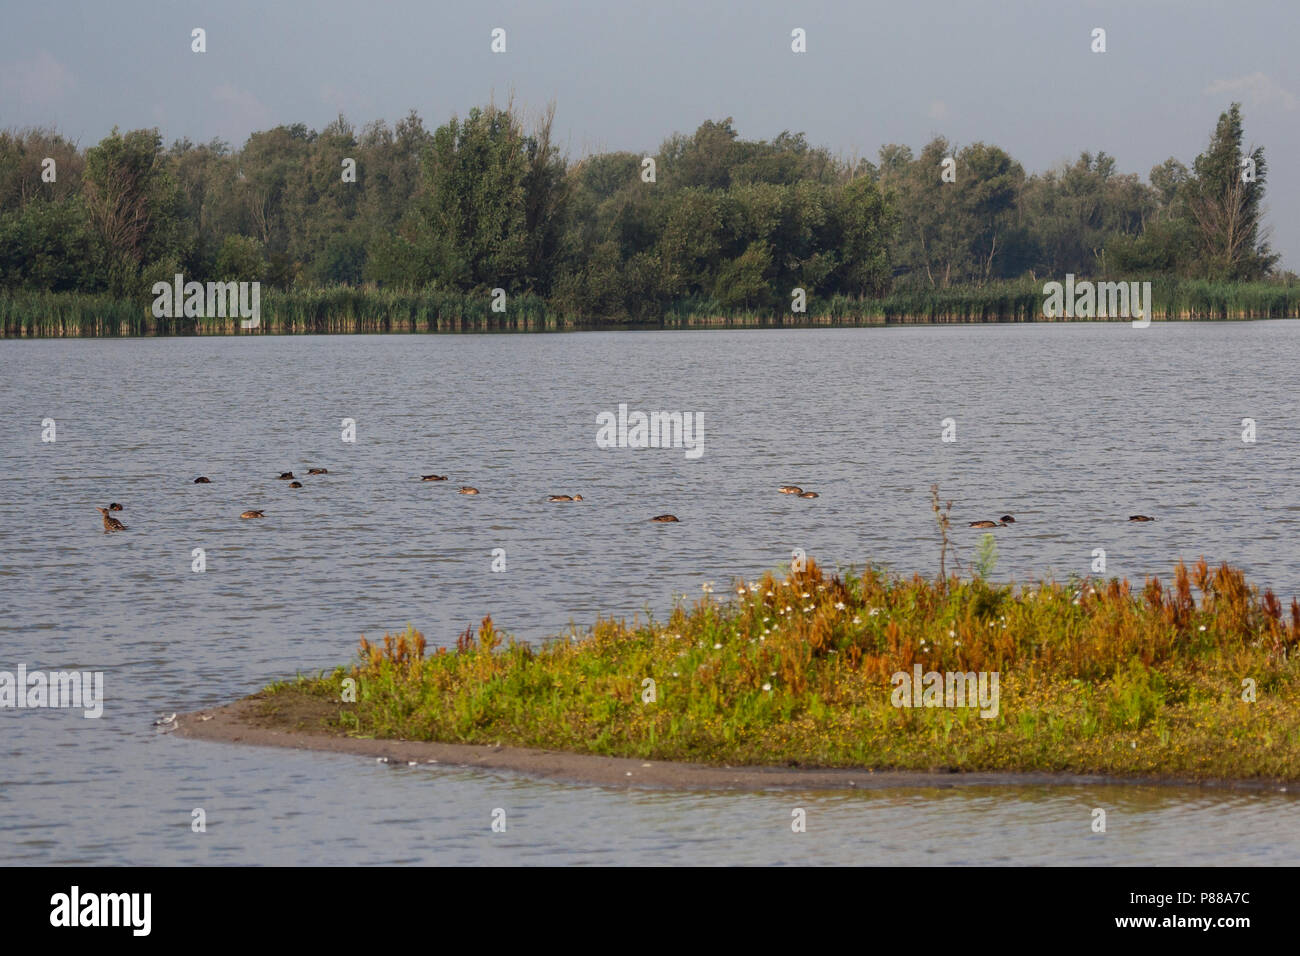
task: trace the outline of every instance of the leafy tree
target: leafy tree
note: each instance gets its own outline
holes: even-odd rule
[[[740,256],[721,264],[713,290],[713,298],[723,309],[744,310],[768,310],[774,306],[776,297],[766,276],[772,266],[772,249],[766,242],[760,241],[751,244]]]
[[[838,291],[857,296],[882,296],[888,291],[891,277],[890,246],[889,241],[897,227],[896,214],[874,181],[866,176],[859,176],[840,187],[836,194],[833,215],[837,230],[835,246],[839,251],[839,260],[834,277],[834,286]]]
[[[21,210],[0,214],[0,287],[11,290],[20,289],[35,291],[98,291],[103,281],[94,268],[94,242],[84,206],[79,198],[73,197],[60,201],[36,200],[26,203]]]
[[[265,276],[266,268],[261,241],[249,237],[233,235],[226,237],[216,259],[215,270],[216,277],[221,281],[261,281]]]
[[[1278,257],[1271,253],[1261,229],[1262,202],[1267,171],[1263,147],[1258,147],[1247,152],[1242,149],[1243,127],[1239,104],[1233,103],[1228,111],[1221,114],[1207,150],[1196,158],[1191,178],[1184,184],[1187,208],[1193,223],[1198,272],[1210,278],[1240,280],[1257,278],[1271,270]],[[1253,165],[1253,182],[1247,177],[1246,170]]]
[[[957,183],[942,181],[942,162],[954,152],[944,137],[936,137],[927,144],[916,158],[912,159],[910,150],[887,147],[880,154],[881,182],[899,213],[900,222],[895,260],[898,271],[931,288],[946,288],[972,272],[974,260],[971,250],[971,236],[959,210],[960,197]]]
[[[20,211],[27,203],[35,201],[64,201],[80,195],[85,160],[74,144],[52,129],[34,128],[17,132],[0,130],[0,212]],[[43,175],[47,158],[53,160],[54,182],[47,182]]]
[[[424,158],[425,199],[422,210],[434,278],[458,289],[512,288],[527,274],[529,252],[527,186],[530,169],[529,145],[513,112],[491,106],[472,110],[465,120],[454,119],[434,132],[432,144]]]
[[[1140,183],[1136,176],[1117,174],[1115,159],[1104,152],[1083,152],[1075,163],[1030,178],[1026,184],[1021,202],[1021,221],[1031,235],[1035,247],[1032,264],[1035,272],[1055,276],[1068,274],[1093,275],[1104,271],[1106,251],[1120,238],[1139,235],[1158,209],[1158,192]]]
[[[363,278],[367,255],[366,244],[358,235],[343,234],[329,237],[321,254],[314,259],[313,271],[317,281],[326,284],[334,283],[354,285],[360,284]]]
[[[109,289],[119,295],[135,295],[141,268],[146,263],[176,256],[181,250],[181,196],[163,158],[158,130],[135,130],[123,136],[115,128],[109,136],[87,151],[84,176],[86,205],[91,223],[100,240]]]
[[[1173,157],[1151,170],[1147,182],[1121,171],[1106,152],[1082,152],[1076,161],[1031,177],[1000,147],[978,142],[960,149],[938,136],[919,150],[893,143],[881,148],[876,161],[842,161],[788,129],[769,140],[744,139],[729,116],[665,138],[655,155],[657,182],[644,183],[639,152],[596,153],[571,162],[552,142],[553,107],[528,127],[510,104],[477,109],[430,132],[414,110],[392,126],[380,120],[357,129],[342,115],[317,132],[299,123],[253,133],[241,147],[179,140],[163,152],[156,129],[113,134],[84,152],[51,130],[0,131],[0,289],[100,291],[133,296],[153,277],[256,279],[284,289],[302,282],[482,292],[497,287],[539,293],[564,312],[589,318],[652,319],[685,300],[695,308],[782,310],[795,285],[817,298],[885,295],[893,287],[929,289],[1037,275],[1111,276],[1161,274],[1247,280],[1270,274],[1275,264],[1261,221],[1266,167],[1262,148],[1244,152],[1238,105],[1222,115],[1208,147],[1189,168]],[[48,184],[40,174],[45,156],[57,160],[58,179]],[[941,180],[941,161],[955,158],[956,182]],[[356,182],[342,180],[343,159],[356,160]],[[1252,160],[1254,179],[1241,176],[1242,160]]]

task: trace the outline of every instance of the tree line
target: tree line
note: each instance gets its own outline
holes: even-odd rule
[[[497,289],[540,296],[561,313],[606,318],[647,318],[685,300],[732,313],[788,311],[793,287],[814,296],[867,298],[989,284],[1014,279],[1158,277],[1243,281],[1276,276],[1277,264],[1261,220],[1267,168],[1262,148],[1245,148],[1239,104],[1222,113],[1203,153],[1189,167],[1172,157],[1151,170],[1146,180],[1120,170],[1106,152],[1084,152],[1071,164],[1031,175],[1004,149],[980,142],[958,147],[939,136],[916,152],[906,145],[884,145],[875,161],[843,159],[789,131],[767,140],[742,139],[729,117],[666,139],[653,155],[612,151],[570,160],[552,143],[553,108],[530,123],[510,104],[477,108],[430,131],[414,110],[394,125],[378,120],[358,129],[341,116],[319,132],[297,124],[254,133],[238,151],[221,141],[164,143],[158,129],[114,132],[85,150],[48,128],[0,132],[0,288],[7,292],[83,292],[144,300],[153,283],[183,272],[187,280],[258,280],[280,290],[342,285],[472,294]]]

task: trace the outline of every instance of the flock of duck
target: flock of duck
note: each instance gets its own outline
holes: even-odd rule
[[[431,481],[436,482],[449,480],[447,475],[441,475],[431,474],[421,476],[420,481]],[[472,495],[476,495],[480,493],[477,488],[470,486],[461,486],[459,490],[459,494]],[[567,496],[552,496],[549,500],[575,500]],[[576,500],[581,500],[580,495]]]
[[[819,497],[818,493],[811,491],[806,491],[798,486],[790,485],[783,485],[778,490],[783,494],[793,495],[800,498],[810,499]]]
[[[127,530],[127,526],[110,513],[123,511],[123,505],[114,501],[106,508],[96,508],[102,514],[105,533]],[[1006,514],[996,521],[986,519],[969,522],[970,527],[980,529],[1003,527],[1015,523],[1016,519],[1011,514]],[[807,491],[796,485],[783,485],[778,488],[780,493],[806,499],[819,498],[819,493],[812,491]],[[579,502],[583,500],[582,495],[557,494],[548,496],[548,502]],[[278,480],[290,481],[289,488],[303,488],[302,484],[291,471],[279,473]],[[256,519],[265,517],[264,510],[250,509],[241,513],[240,519]],[[652,517],[650,521],[660,523],[675,523],[680,521],[674,514],[665,514]],[[448,475],[428,474],[419,476],[422,482],[448,481]],[[459,493],[465,495],[479,495],[479,489],[466,485],[459,488]],[[328,475],[328,469],[313,467],[307,470],[308,476]],[[1132,522],[1148,522],[1156,519],[1145,515],[1131,515],[1128,520]],[[212,482],[207,476],[200,476],[194,479],[194,484],[206,484]]]
[[[109,513],[123,511],[123,506],[115,501],[107,508],[97,508],[103,517],[105,533],[127,530],[127,526]],[[278,474],[278,480],[288,481],[290,488],[302,488],[303,484],[296,477],[291,470]],[[573,495],[550,495],[547,500],[551,502],[579,502],[583,500],[582,494]],[[258,509],[250,509],[241,513],[240,519],[256,519],[265,517],[265,511]],[[449,480],[447,475],[428,474],[419,476],[421,482],[438,482]],[[465,495],[476,495],[480,493],[476,487],[465,485],[459,488],[458,493]],[[679,519],[672,515],[660,515],[649,520],[657,522],[677,522]],[[307,470],[308,476],[329,475],[328,469],[313,467]],[[211,484],[211,479],[206,476],[200,476],[193,479],[194,484]]]
[[[969,522],[969,526],[973,528],[986,529],[998,527],[1003,527],[1015,523],[1016,519],[1012,515],[1006,514],[996,521],[986,519]],[[1144,515],[1132,515],[1127,519],[1131,522],[1147,522],[1156,520],[1153,517]]]

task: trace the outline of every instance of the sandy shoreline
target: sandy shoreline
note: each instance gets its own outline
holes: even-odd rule
[[[751,766],[731,767],[613,757],[517,747],[358,738],[277,727],[260,712],[260,698],[255,696],[215,708],[177,715],[175,732],[184,737],[207,741],[323,751],[389,759],[393,763],[435,764],[462,768],[506,771],[570,783],[627,788],[752,791],[797,789],[808,791],[853,790],[909,787],[1151,785],[1220,789],[1288,791],[1296,785],[1276,780],[1218,780],[1196,781],[1173,777],[1115,777],[1106,775],[1038,772],[885,771]]]

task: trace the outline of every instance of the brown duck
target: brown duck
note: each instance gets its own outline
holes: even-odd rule
[[[461,486],[459,490],[459,494],[470,495],[475,495],[479,494],[479,489],[469,486]]]
[[[328,469],[324,468],[309,468],[308,475],[320,475],[329,474]]]
[[[206,483],[211,483],[210,479],[205,476],[200,476],[195,479],[193,483],[197,484]]]
[[[820,497],[818,493],[810,491],[801,491],[796,497],[807,499],[816,498]]]
[[[123,510],[123,506],[119,503],[114,502],[109,505],[109,511],[115,512],[119,512]]]
[[[580,494],[575,496],[565,495],[552,495],[548,497],[548,501],[553,502],[559,502],[580,501],[584,500]]]
[[[449,476],[443,475],[429,474],[431,475],[422,475],[420,481],[447,481]]]
[[[680,521],[676,516],[669,514],[665,514],[663,515],[656,516],[649,520],[653,522],[668,523],[675,523]]]
[[[103,523],[105,532],[113,532],[122,530],[126,530],[126,526],[117,519],[110,516],[109,509],[96,507],[103,517]]]
[[[290,483],[289,488],[302,488],[303,486],[301,482],[295,480]]]
[[[783,485],[778,489],[780,493],[785,494],[799,495],[802,494],[802,490],[799,486],[791,485]]]
[[[261,510],[248,510],[239,515],[243,519],[248,519],[263,518],[265,513]]]
[[[1131,522],[1147,522],[1156,520],[1153,517],[1144,515],[1131,515],[1128,520]]]
[[[278,476],[278,480],[294,480],[295,476],[291,470],[287,472],[282,473]]]

